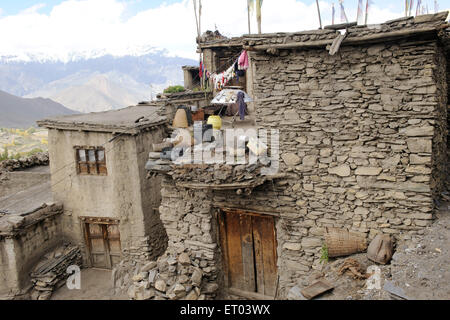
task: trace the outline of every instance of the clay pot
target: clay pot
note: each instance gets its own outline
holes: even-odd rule
[[[371,242],[368,248],[367,253],[367,258],[377,263],[384,264],[388,263],[392,257],[393,253],[393,242],[390,236],[386,234],[378,234]]]

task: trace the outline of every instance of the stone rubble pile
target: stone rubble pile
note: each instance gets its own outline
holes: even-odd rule
[[[44,153],[37,153],[29,157],[17,159],[10,159],[0,162],[0,171],[11,171],[28,168],[36,166],[47,166],[49,163],[49,156],[48,151]]]
[[[127,291],[129,298],[135,300],[202,300],[214,298],[218,285],[207,280],[211,275],[215,271],[197,259],[184,252],[178,255],[166,253],[155,261],[151,261],[144,263],[131,260],[124,260],[113,269],[112,278],[114,288],[118,291]]]
[[[54,291],[64,285],[67,279],[70,275],[67,271],[68,266],[75,265],[81,267],[82,263],[82,257],[80,249],[76,246],[65,244],[45,255],[44,257],[33,270],[31,274],[31,280],[33,284],[33,288],[31,294],[31,300],[48,300]]]

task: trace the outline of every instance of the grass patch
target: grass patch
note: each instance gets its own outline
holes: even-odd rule
[[[174,93],[183,92],[187,90],[183,87],[185,86],[177,85],[175,86],[170,86],[162,91],[165,93],[169,93],[167,94]]]
[[[326,244],[323,244],[322,248],[321,249],[321,253],[320,262],[323,263],[328,263],[329,258],[328,255],[328,248]]]

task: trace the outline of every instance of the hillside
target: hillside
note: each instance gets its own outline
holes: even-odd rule
[[[0,90],[0,127],[9,128],[27,128],[32,126],[36,126],[36,121],[49,116],[73,114],[77,112],[67,108],[60,104],[49,99],[39,98],[23,98],[12,95]]]
[[[59,80],[54,81],[37,91],[25,96],[26,97],[47,97],[73,110],[86,113],[103,111],[113,109],[117,109],[129,106],[134,105],[140,101],[149,100],[151,96],[150,87],[138,83],[133,79],[126,75],[120,75],[114,72],[110,72],[105,74],[95,73],[87,73],[81,72]]]
[[[169,85],[183,84],[183,75],[181,65],[198,65],[196,61],[189,59],[168,56],[165,52],[156,50],[147,52],[141,56],[129,55],[119,57],[108,55],[78,58],[67,62],[48,60],[40,60],[22,61],[0,57],[0,89],[19,96],[30,98],[41,97],[48,98],[60,103],[69,108],[82,112],[95,112],[121,108],[133,105],[143,100],[149,100]]]

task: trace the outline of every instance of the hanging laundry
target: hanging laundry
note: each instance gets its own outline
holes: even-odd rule
[[[244,93],[241,91],[240,90],[237,94],[237,99],[236,103],[237,103],[239,107],[239,111],[240,119],[243,120],[245,119],[245,115],[248,114],[247,105],[244,100]]]
[[[234,70],[234,64],[225,71],[217,75],[212,73],[211,78],[213,79],[214,87],[216,90],[220,90],[225,86],[226,86],[229,81],[233,79],[236,75],[235,71]]]
[[[238,70],[247,70],[249,66],[248,57],[247,51],[245,49],[241,54],[238,60],[239,66]]]

